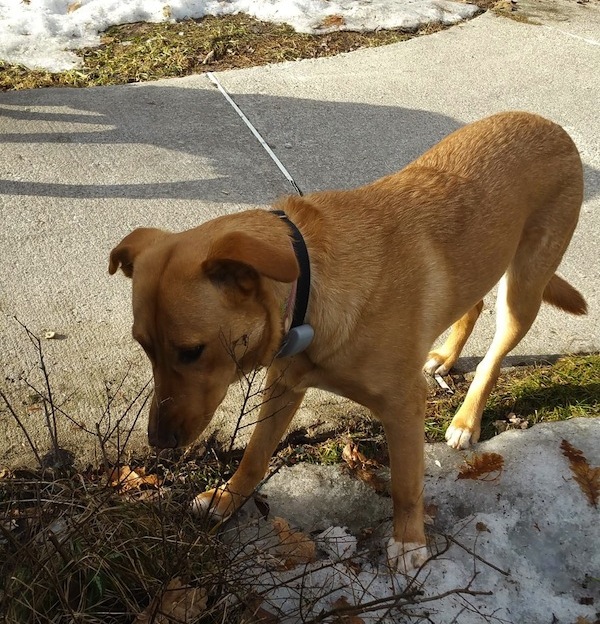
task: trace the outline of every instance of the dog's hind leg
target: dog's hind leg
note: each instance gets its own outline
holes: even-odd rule
[[[486,402],[499,374],[502,360],[519,342],[525,335],[535,319],[542,301],[543,287],[521,289],[508,271],[499,283],[496,310],[496,332],[489,350],[477,367],[475,376],[462,405],[454,417],[446,432],[446,438],[448,445],[454,448],[466,448],[480,438],[481,418]]]
[[[525,226],[515,254],[499,284],[496,308],[497,312],[495,336],[487,353],[477,368],[475,376],[462,405],[454,417],[446,433],[448,445],[455,448],[465,448],[480,438],[481,419],[485,404],[499,374],[502,360],[523,338],[533,323],[543,300],[574,314],[584,314],[586,310],[585,300],[575,289],[555,274],[576,226],[582,199],[581,167],[577,158],[573,163],[572,176],[566,168],[562,182],[562,189],[551,202],[531,214]]]
[[[443,345],[436,350],[429,353],[424,369],[428,374],[433,375],[437,374],[442,375],[447,374],[457,361],[463,348],[469,337],[480,314],[483,307],[483,301],[479,301],[477,304],[452,325],[450,333]]]
[[[456,448],[465,448],[479,439],[482,413],[486,402],[499,374],[502,360],[515,347],[528,331],[535,319],[543,298],[567,311],[578,314],[585,313],[585,302],[579,293],[563,280],[554,274],[568,245],[576,224],[581,197],[567,189],[567,193],[559,197],[542,212],[534,214],[527,225],[513,259],[499,285],[496,308],[497,314],[495,336],[486,355],[477,367],[475,376],[464,401],[447,430],[446,437],[449,446]]]

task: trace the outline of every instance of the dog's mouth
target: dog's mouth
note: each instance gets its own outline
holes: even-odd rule
[[[190,420],[176,419],[169,418],[165,415],[159,415],[153,414],[151,410],[148,426],[148,442],[150,446],[160,449],[168,449],[183,448],[189,446],[194,443],[206,428],[212,418],[212,414],[206,415],[202,417],[195,417]]]
[[[228,386],[215,385],[211,386],[206,385],[190,390],[188,386],[182,387],[178,393],[172,392],[169,387],[154,383],[163,387],[164,394],[157,396],[156,389],[149,409],[148,432],[148,441],[150,446],[162,449],[170,449],[187,447],[194,443],[203,433],[211,421],[216,410],[226,395]]]
[[[182,429],[171,428],[162,430],[159,426],[157,430],[152,430],[149,425],[148,434],[148,441],[150,446],[160,449],[171,449],[188,447],[196,441],[205,427],[202,427],[200,431],[196,432],[189,432]]]

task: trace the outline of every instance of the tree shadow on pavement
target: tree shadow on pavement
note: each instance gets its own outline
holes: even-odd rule
[[[68,198],[177,199],[253,205],[269,203],[292,188],[238,116],[203,75],[180,87],[157,83],[97,89],[50,89],[4,94],[0,110],[0,127],[4,156],[0,156],[0,192],[5,195]],[[235,100],[255,124],[304,192],[332,188],[352,188],[399,169],[462,124],[453,118],[427,111],[356,103],[322,101],[254,94],[235,96]],[[600,193],[600,171],[587,167],[586,178],[589,197]],[[55,160],[55,165],[43,171],[34,161]],[[23,168],[36,174],[23,174]]]
[[[5,152],[19,153],[19,144],[40,145],[39,157],[68,158],[68,153],[75,151],[83,157],[82,166],[93,167],[95,160],[110,157],[112,162],[103,169],[107,176],[97,181],[99,170],[90,170],[91,183],[70,180],[69,168],[54,170],[52,179],[24,179],[19,173],[19,158],[14,158],[3,167],[10,179],[1,180],[3,194],[83,198],[118,197],[134,199],[190,199],[251,204],[265,203],[292,189],[242,121],[220,94],[206,82],[206,88],[183,88],[149,85],[84,90],[58,89],[11,93],[4,97],[0,112],[4,118],[2,140]],[[252,95],[235,98],[252,119],[252,111],[258,111],[260,130],[271,147],[305,191],[359,185],[399,169],[425,149],[461,125],[453,119],[428,112],[389,107]],[[151,181],[141,181],[139,174],[150,169]],[[123,181],[123,170],[131,171],[132,179]],[[81,146],[97,146],[94,151]]]

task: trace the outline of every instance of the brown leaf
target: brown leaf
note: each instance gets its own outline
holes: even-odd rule
[[[82,4],[81,2],[76,1],[68,5],[67,9],[67,13],[71,13],[81,8]]]
[[[482,522],[477,522],[476,525],[476,530],[479,532],[487,532],[489,533],[490,531],[486,524]]]
[[[275,549],[276,556],[283,560],[283,564],[286,569],[292,568],[298,565],[309,563],[316,559],[316,547],[315,543],[309,536],[302,532],[291,528],[288,522],[284,518],[276,517],[272,520],[272,524],[279,538],[280,543]]]
[[[560,447],[562,451],[564,456],[571,462],[577,463],[582,462],[587,463],[587,460],[584,455],[582,451],[578,449],[565,439],[561,441]]]
[[[249,599],[249,600],[241,618],[240,624],[278,624],[280,621],[278,617],[262,607],[263,600],[259,595],[255,595]]]
[[[587,464],[576,464],[573,470],[575,480],[579,485],[589,502],[594,508],[598,508],[598,503],[600,496],[600,467],[593,468]]]
[[[563,439],[560,445],[563,454],[569,461],[569,465],[575,481],[576,481],[589,502],[593,507],[597,508],[600,497],[600,467],[595,467],[590,466],[582,451],[570,444],[567,440]]]
[[[359,479],[371,486],[376,492],[383,493],[387,491],[387,482],[377,474],[377,469],[381,466],[375,460],[367,459],[365,455],[360,452],[357,445],[352,442],[348,442],[345,446],[342,452],[342,458],[347,464],[351,473]]]
[[[357,466],[376,465],[376,462],[367,459],[359,450],[357,445],[350,441],[345,446],[342,452],[342,459],[348,464],[350,468],[354,468]]]
[[[206,610],[208,597],[207,589],[200,587],[193,587],[183,584],[179,577],[171,580],[161,595],[157,596],[145,610],[136,617],[133,624],[172,624],[176,622],[191,622]]]
[[[333,621],[333,624],[365,624],[363,619],[356,615],[340,613],[341,614],[337,615]],[[332,606],[334,610],[338,610],[342,611],[349,610],[353,609],[353,607],[344,596],[343,596],[334,602]]]
[[[382,494],[386,492],[388,488],[387,482],[383,479],[375,472],[371,468],[371,470],[364,468],[357,468],[354,472],[358,478],[374,489],[378,493]]]
[[[345,20],[343,16],[338,14],[333,14],[325,17],[322,21],[317,27],[319,29],[323,29],[335,27],[338,28],[346,24]]]
[[[504,460],[502,456],[496,453],[482,453],[471,455],[460,469],[457,479],[468,479],[488,481],[492,481],[498,479],[503,469],[504,464]]]
[[[158,476],[153,474],[145,475],[145,469],[141,468],[137,472],[132,470],[129,466],[119,466],[112,470],[108,477],[108,481],[111,486],[118,489],[122,492],[129,492],[133,490],[139,489],[143,486],[147,486],[157,488],[160,484]]]

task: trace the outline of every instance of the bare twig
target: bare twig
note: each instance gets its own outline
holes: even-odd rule
[[[22,431],[25,436],[28,443],[36,459],[40,468],[43,468],[43,464],[41,456],[40,456],[34,443],[25,426],[13,408],[9,400],[2,390],[0,390],[0,396],[3,400],[7,408],[19,427]]]
[[[40,395],[44,400],[44,411],[46,423],[55,456],[58,456],[59,451],[57,422],[55,404],[53,397],[53,392],[49,377],[49,373],[46,366],[44,354],[41,341],[32,331],[15,316],[14,319],[25,331],[30,341],[36,350],[39,367],[43,377],[46,392],[46,396]]]
[[[487,566],[493,569],[501,574],[505,576],[510,576],[510,572],[504,570],[486,560],[471,549],[470,549],[450,535],[444,535],[445,538],[462,549]]]
[[[441,600],[446,597],[454,595],[458,595],[485,596],[492,595],[492,591],[478,591],[470,589],[469,585],[466,587],[453,589],[431,596],[426,596],[422,597],[411,595],[407,597],[403,593],[377,599],[357,605],[342,606],[333,608],[328,611],[319,614],[303,624],[317,624],[325,620],[330,617],[337,617],[355,615],[376,611],[386,607],[397,609],[408,606],[420,605]]]

